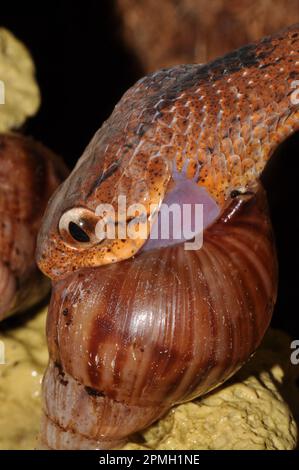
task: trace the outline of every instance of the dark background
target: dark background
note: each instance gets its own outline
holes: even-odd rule
[[[115,13],[113,0],[87,0],[81,3],[67,0],[49,2],[16,2],[0,8],[0,25],[9,29],[28,47],[36,65],[36,73],[42,96],[42,103],[39,113],[26,124],[26,132],[41,140],[51,148],[62,155],[71,168],[81,154],[93,134],[110,114],[114,106],[122,95],[142,74],[136,62],[121,42],[119,31],[120,27]]]
[[[125,90],[143,75],[143,70],[134,54],[125,46],[120,33],[120,24],[116,14],[113,0],[86,0],[80,4],[65,0],[31,4],[27,2],[11,3],[0,8],[0,25],[9,29],[27,45],[35,61],[38,81],[42,95],[42,105],[38,114],[26,124],[25,132],[32,135],[63,156],[70,168],[74,165],[92,136],[111,112],[114,106]],[[280,270],[279,295],[272,325],[283,328],[289,332],[293,338],[299,338],[298,304],[299,290],[298,264],[299,260],[298,235],[299,234],[298,209],[299,140],[297,134],[282,145],[268,168],[264,180],[268,192],[278,249]]]

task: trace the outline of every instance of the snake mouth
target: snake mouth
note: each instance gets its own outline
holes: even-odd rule
[[[95,252],[94,259],[89,258],[81,254],[82,263],[74,265],[74,261],[72,267],[60,266],[57,264],[49,266],[42,270],[50,274],[54,285],[64,282],[71,282],[73,276],[79,276],[79,278],[84,279],[85,275],[97,276],[111,270],[114,274],[118,269],[122,270],[124,265],[132,265],[136,262],[142,266],[142,260],[152,256],[157,257],[167,255],[174,249],[178,248],[183,254],[183,251],[199,251],[205,248],[205,237],[209,238],[210,233],[217,233],[217,227],[224,226],[231,223],[248,204],[256,199],[258,193],[263,192],[260,186],[253,191],[249,190],[243,193],[239,191],[234,191],[222,211],[205,190],[196,193],[201,195],[200,203],[203,209],[200,230],[195,236],[181,239],[171,237],[165,240],[161,238],[155,239],[150,237],[145,240],[116,240],[115,243],[120,243],[121,258],[110,262],[104,262],[98,263],[96,257],[100,254]],[[161,228],[158,212],[155,223],[152,226]],[[166,196],[165,201],[171,203],[173,194],[169,199]],[[199,232],[201,243],[199,247],[197,238]],[[195,201],[192,208],[196,209]],[[196,191],[204,189],[197,187]],[[161,214],[164,209],[161,205]],[[39,267],[42,268],[41,264],[39,261]],[[166,209],[170,206],[166,205]]]
[[[214,225],[224,212],[229,212],[229,207],[235,207],[239,200],[246,200],[255,196],[259,185],[249,186],[243,192],[239,189],[232,190],[224,206],[219,206],[206,188],[200,186],[192,179],[182,178],[178,181],[172,181],[161,203],[152,214],[145,210],[143,216],[139,214],[134,217],[125,218],[122,223],[113,221],[113,236],[99,239],[96,243],[89,237],[86,243],[81,240],[72,246],[62,238],[53,236],[42,238],[41,232],[37,253],[37,263],[42,272],[55,282],[67,277],[74,272],[87,268],[97,269],[103,266],[135,258],[146,252],[183,244],[185,250],[200,250],[204,244],[204,235],[207,229]],[[121,226],[125,231],[124,237],[120,235]],[[138,226],[137,237],[135,231]]]
[[[195,243],[194,248],[190,247],[185,249],[199,249],[202,244],[203,233],[206,227],[210,225],[219,217],[220,209],[204,188],[200,188],[195,185],[191,191],[189,186],[187,192],[182,185],[168,193],[159,208],[150,215],[146,213],[143,217],[139,215],[126,219],[125,224],[115,223],[112,228],[112,236],[108,234],[104,237],[100,236],[97,242],[92,243],[89,237],[86,243],[81,242],[71,246],[58,237],[46,240],[43,248],[41,242],[37,254],[37,261],[40,269],[53,280],[68,276],[70,272],[85,268],[98,268],[104,265],[115,263],[135,257],[144,252],[174,245],[189,241],[199,237],[201,241]],[[59,253],[65,253],[60,259]],[[122,237],[121,230],[125,232]]]

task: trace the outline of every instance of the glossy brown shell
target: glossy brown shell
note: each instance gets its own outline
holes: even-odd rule
[[[11,314],[28,308],[43,298],[49,290],[49,283],[37,268],[34,258],[37,233],[41,224],[41,220],[49,198],[67,174],[66,169],[61,161],[50,151],[38,143],[29,138],[16,134],[1,134],[0,139],[0,275],[0,319]]]

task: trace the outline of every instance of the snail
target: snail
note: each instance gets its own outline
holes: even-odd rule
[[[35,264],[34,255],[37,235],[44,209],[49,198],[67,174],[63,164],[52,152],[33,140],[20,134],[0,134],[0,212],[1,216],[0,229],[0,320],[14,313],[24,311],[43,299],[49,291],[50,286],[47,278],[42,275]]]
[[[96,133],[71,174],[55,194],[47,208],[38,238],[37,261],[42,271],[51,278],[53,287],[47,321],[47,335],[50,360],[43,382],[43,413],[40,437],[41,449],[109,449],[121,446],[130,435],[148,426],[176,404],[193,399],[217,387],[234,374],[250,357],[259,345],[270,322],[277,293],[277,264],[275,246],[265,193],[260,182],[260,176],[277,146],[299,128],[299,110],[295,82],[299,75],[299,24],[229,54],[206,65],[183,65],[161,70],[145,77],[125,93],[110,117]],[[189,221],[195,217],[194,208],[202,207],[203,243],[190,249],[188,238],[181,234],[168,240],[161,236],[163,213],[175,203],[181,209],[186,202],[191,206]],[[98,212],[103,205],[116,214],[116,237],[99,236],[99,226],[110,211]],[[131,214],[119,210],[119,198],[125,196],[127,206],[135,208]],[[133,220],[135,236],[119,237],[119,229],[128,229]],[[146,229],[147,237],[143,237],[136,227]],[[200,240],[200,231],[194,231],[194,239]],[[152,239],[151,234],[155,227],[158,236]],[[178,226],[183,225],[189,220],[183,218]]]

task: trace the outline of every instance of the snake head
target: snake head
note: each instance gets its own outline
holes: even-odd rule
[[[89,267],[95,267],[120,261],[134,256],[145,243],[149,235],[151,221],[157,212],[162,201],[171,175],[171,169],[168,160],[151,150],[147,143],[147,153],[138,150],[137,146],[120,143],[116,150],[114,133],[112,132],[112,143],[107,143],[107,126],[96,135],[82,156],[70,177],[63,183],[50,202],[39,234],[37,254],[37,261],[41,270],[51,278],[56,279],[78,269]]]

